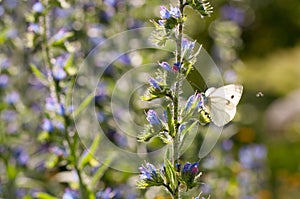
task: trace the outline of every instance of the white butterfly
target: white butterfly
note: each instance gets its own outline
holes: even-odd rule
[[[243,90],[243,86],[242,85],[234,84],[230,84],[219,88],[214,88],[214,87],[207,89],[205,93],[202,95],[204,99],[204,106],[209,114],[211,119],[214,124],[220,127],[225,125],[231,121],[234,117],[236,113],[236,107],[239,102],[242,95]]]

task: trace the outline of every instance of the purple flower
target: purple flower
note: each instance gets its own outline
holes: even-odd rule
[[[139,167],[140,175],[140,179],[143,180],[152,180],[154,179],[152,178],[157,176],[156,168],[154,167],[155,166],[149,163],[146,163],[146,167],[142,165],[143,166]]]
[[[116,192],[112,189],[113,188],[107,187],[105,190],[97,192],[96,194],[96,198],[99,199],[110,199],[115,197],[116,196]]]
[[[27,164],[25,163],[27,163],[29,159],[29,155],[25,152],[23,148],[19,147],[17,147],[14,152],[14,156],[16,159],[18,163],[18,164],[23,166]]]
[[[253,145],[246,146],[241,148],[239,152],[239,158],[241,163],[244,168],[250,169],[261,168],[263,165],[266,157],[267,151],[265,146],[256,144],[251,144]]]
[[[4,110],[1,114],[1,119],[2,119],[7,122],[11,122],[17,119],[17,113],[15,111],[11,110]]]
[[[149,80],[148,80],[151,86],[159,90],[161,90],[161,87],[160,87],[158,82],[153,78],[149,78]]]
[[[69,189],[71,188],[66,188],[64,193],[62,197],[62,199],[79,199],[79,195],[80,196],[78,191],[77,190]]]
[[[159,125],[161,123],[158,117],[156,112],[153,110],[149,110],[147,113],[147,118],[146,118],[151,125]]]
[[[171,5],[170,14],[173,16],[171,17],[178,18],[180,17],[180,11],[178,7],[172,7]]]
[[[3,74],[4,75],[0,75],[0,88],[4,88],[8,85],[9,81],[9,77],[7,75]]]
[[[172,68],[173,68],[173,71],[178,72],[180,70],[181,66],[182,65],[178,62],[174,63],[174,64]]]
[[[183,167],[181,172],[181,176],[183,180],[186,184],[188,189],[193,188],[195,186],[195,182],[194,181],[196,177],[199,173],[199,169],[198,168],[199,164],[198,162],[192,163],[186,162]]]
[[[67,31],[63,28],[59,30],[57,34],[54,35],[54,39],[57,41],[61,39],[66,35]]]
[[[168,71],[172,71],[172,69],[168,63],[167,62],[163,62],[158,64],[163,68]]]
[[[42,126],[41,126],[44,131],[51,132],[54,130],[54,127],[52,123],[49,119],[44,119],[42,123]]]
[[[61,156],[66,156],[67,154],[66,150],[57,146],[53,146],[49,148],[49,150],[52,154],[53,153],[58,156],[63,157]]]
[[[4,8],[2,8],[4,7],[0,5],[0,16],[2,16],[5,12]]]
[[[59,66],[54,66],[53,69],[52,73],[55,80],[59,81],[64,79],[64,77],[65,79],[67,75],[63,68]]]
[[[165,7],[163,6],[159,7],[161,8],[160,14],[162,19],[167,19],[171,17],[170,11]]]
[[[182,41],[182,50],[183,52],[186,51],[190,51],[188,52],[192,51],[195,45],[195,42],[192,42],[187,39],[188,38],[183,38]]]
[[[5,99],[6,103],[10,104],[11,105],[16,104],[18,102],[19,98],[19,94],[15,91],[12,92],[6,95]]]
[[[40,32],[40,26],[38,24],[34,23],[30,23],[27,29],[29,32],[38,33]]]
[[[39,13],[43,12],[44,8],[43,4],[39,2],[37,2],[33,5],[32,9],[36,12]]]
[[[57,101],[56,99],[52,97],[48,97],[47,99],[46,97],[46,103],[45,108],[49,111],[56,111],[57,109],[57,104],[58,106]]]
[[[6,58],[6,59],[3,60],[0,65],[0,69],[6,69],[11,65],[11,61],[10,60]]]
[[[245,11],[239,8],[229,5],[224,5],[221,9],[221,14],[224,19],[230,20],[235,22],[240,25],[242,25],[245,20]]]

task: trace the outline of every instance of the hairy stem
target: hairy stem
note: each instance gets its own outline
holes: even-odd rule
[[[43,37],[43,53],[46,69],[47,67],[48,75],[48,80],[50,84],[49,88],[50,90],[50,94],[51,96],[56,98],[58,104],[62,104],[62,100],[60,96],[60,91],[59,82],[54,79],[51,72],[53,67],[51,61],[51,55],[49,45],[49,41],[48,39],[50,34],[50,30],[49,25],[50,19],[49,14],[46,14],[46,15],[42,17],[42,26],[44,30],[42,37]],[[64,124],[65,128],[64,129],[64,135],[68,145],[70,152],[70,156],[71,154],[70,160],[77,174],[79,180],[81,195],[84,198],[88,198],[88,193],[85,184],[84,184],[81,172],[77,165],[78,159],[76,152],[76,148],[77,142],[71,142],[71,139],[70,134],[68,131],[70,124],[68,116],[64,113],[63,112]],[[44,2],[45,5],[48,5],[48,1],[46,0]],[[75,133],[75,137],[77,136]],[[73,139],[76,140],[76,138]]]
[[[177,78],[174,89],[173,111],[174,121],[174,128],[175,136],[173,142],[173,164],[176,169],[176,164],[180,163],[179,162],[180,155],[179,151],[180,141],[180,132],[178,131],[179,125],[180,125],[178,120],[179,102],[179,92],[181,81],[180,73],[178,73]],[[177,45],[176,54],[176,62],[181,64],[182,60],[181,50],[182,46],[183,28],[183,21],[181,20],[178,25],[178,36],[176,41]],[[173,197],[173,198],[177,199],[181,199],[180,192],[180,184],[178,181],[178,187],[174,190]],[[181,19],[183,19],[183,13],[184,5],[183,0],[178,0],[178,6],[180,10],[181,15]]]

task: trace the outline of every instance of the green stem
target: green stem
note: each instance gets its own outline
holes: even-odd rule
[[[63,103],[62,102],[60,95],[60,89],[59,82],[53,79],[52,73],[51,72],[53,67],[51,61],[51,57],[48,38],[50,33],[49,28],[49,17],[46,13],[42,20],[42,23],[44,30],[42,37],[43,37],[43,51],[45,63],[48,73],[48,80],[50,83],[50,88],[49,86],[51,96],[56,98],[58,103],[59,104]],[[65,138],[67,142],[70,152],[70,156],[71,154],[70,160],[77,174],[79,181],[81,194],[82,198],[88,198],[88,192],[84,183],[83,180],[81,172],[77,165],[78,159],[77,155],[76,154],[76,148],[77,142],[71,142],[71,138],[69,133],[68,131],[70,124],[68,116],[65,114],[63,114],[65,130],[64,131]],[[48,5],[48,1],[46,0],[44,1],[45,5]],[[74,136],[77,137],[76,133]]]

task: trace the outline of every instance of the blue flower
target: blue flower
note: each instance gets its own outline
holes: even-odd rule
[[[151,86],[159,90],[161,90],[161,87],[160,87],[158,82],[153,78],[149,78],[149,80],[148,80]]]
[[[55,80],[59,81],[64,79],[64,77],[65,79],[67,75],[63,68],[59,66],[54,66],[53,69],[52,73]]]
[[[57,146],[53,146],[49,148],[49,150],[52,154],[53,153],[58,156],[62,157],[63,156],[67,156],[67,154],[66,149],[61,148]]]
[[[6,103],[10,104],[11,105],[16,104],[19,100],[19,94],[15,91],[12,92],[6,95],[5,99]]]
[[[42,126],[41,126],[44,131],[51,132],[54,130],[54,127],[52,123],[49,119],[44,119],[42,123]]]
[[[188,189],[193,188],[195,186],[195,182],[194,182],[196,177],[199,173],[199,169],[198,168],[199,164],[198,162],[192,163],[186,162],[183,167],[181,172],[181,176],[183,180],[186,184]]]
[[[9,81],[9,77],[7,75],[3,74],[4,75],[0,75],[0,88],[4,88],[8,85]]]
[[[159,7],[161,8],[160,14],[162,19],[167,19],[171,17],[170,11],[165,7],[163,6]]]
[[[147,113],[147,118],[146,118],[148,122],[152,125],[159,125],[161,123],[158,117],[156,112],[153,110],[149,110]]]
[[[30,23],[27,29],[29,32],[38,33],[40,32],[40,26],[38,24],[34,23]]]
[[[183,53],[185,51],[192,51],[195,46],[195,42],[192,42],[187,39],[188,38],[183,38],[182,41],[182,49]]]
[[[110,199],[115,197],[116,195],[116,190],[115,192],[112,188],[108,187],[105,189],[105,190],[97,192],[96,194],[96,198],[99,199]]]
[[[153,180],[153,177],[157,177],[156,167],[155,169],[154,165],[150,164],[151,163],[146,163],[146,167],[142,165],[143,166],[139,167],[140,175],[140,179],[143,180]]]
[[[178,7],[172,7],[171,5],[170,14],[173,16],[171,17],[178,18],[180,17],[180,11]]]
[[[168,63],[167,62],[163,62],[158,64],[163,68],[168,71],[172,71],[172,69]]]
[[[43,12],[44,8],[43,4],[41,2],[37,2],[33,5],[32,9],[36,12],[39,13]]]
[[[66,188],[64,193],[62,197],[62,199],[79,199],[79,194],[77,190],[69,189],[71,188]]]
[[[23,148],[19,147],[17,147],[14,152],[14,156],[16,159],[18,163],[18,164],[23,166],[26,165],[29,159],[29,155],[25,152]]]
[[[261,168],[263,165],[266,157],[267,151],[265,146],[256,144],[251,144],[253,145],[246,146],[241,148],[239,152],[239,158],[241,163],[244,168],[250,169],[254,169]]]
[[[178,62],[177,62],[175,63],[174,63],[173,67],[173,71],[178,72],[180,70],[181,66],[182,65]]]

